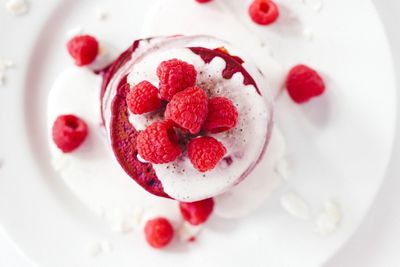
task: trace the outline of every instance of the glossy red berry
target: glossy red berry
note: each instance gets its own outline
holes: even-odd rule
[[[87,65],[93,62],[96,58],[99,50],[99,46],[97,40],[93,36],[87,35],[80,35],[72,38],[67,44],[67,48],[69,53],[74,60],[76,65],[81,66]]]
[[[236,108],[232,101],[227,98],[223,97],[216,97],[209,99],[208,106],[209,112],[206,120],[203,126],[203,130],[213,133],[217,133],[222,132],[229,130],[233,128],[237,125],[238,119],[238,113]]]
[[[205,92],[201,88],[197,87],[190,87],[176,94],[172,99],[167,105],[165,113],[165,118],[173,121],[179,127],[186,130],[192,134],[197,134],[201,129],[207,117],[208,111],[208,98]]]
[[[162,104],[161,100],[159,97],[159,92],[157,88],[148,81],[143,81],[138,84],[128,93],[127,98],[127,103],[130,111],[134,114],[142,114],[155,111],[161,108]]]
[[[195,168],[201,172],[206,172],[215,168],[220,161],[226,153],[226,149],[223,144],[214,138],[207,136],[196,138],[191,140],[188,145],[188,156],[191,162]]]
[[[157,249],[162,248],[168,245],[172,240],[174,235],[174,231],[173,227],[169,221],[168,219],[160,217],[153,219],[146,222],[144,230],[145,235],[146,239],[150,246]]]
[[[197,72],[193,65],[177,59],[172,59],[167,61],[163,61],[157,68],[157,75],[159,79],[159,86],[161,98],[170,101],[175,94],[187,88],[195,85],[197,76]]]
[[[161,122],[155,122],[149,126],[143,131],[139,133],[136,142],[138,152],[141,157],[145,160],[155,164],[161,164],[171,162],[175,160],[181,153],[181,150],[178,143],[178,138],[171,122],[167,121],[163,121]]]
[[[199,201],[190,203],[180,202],[179,205],[181,214],[184,219],[188,222],[193,225],[199,225],[205,223],[208,219],[212,212],[214,207],[214,200],[211,198]]]
[[[88,134],[88,128],[86,123],[81,119],[76,116],[72,115],[60,115],[55,121],[52,128],[52,137],[54,142],[59,149],[65,153],[71,152],[79,147],[85,140]]]
[[[250,6],[249,9],[249,14],[252,20],[256,23],[260,25],[268,25],[274,22],[278,19],[279,15],[279,11],[278,7],[273,1],[269,0],[254,0]]]
[[[286,87],[289,94],[292,99],[297,103],[303,103],[309,101],[311,98],[319,96],[324,93],[325,89],[325,84],[321,76],[313,69],[307,66],[303,65],[297,65],[291,69],[287,77],[286,83]]]

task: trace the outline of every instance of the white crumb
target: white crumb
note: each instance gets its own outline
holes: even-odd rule
[[[104,240],[100,242],[100,245],[102,252],[107,253],[111,253],[113,251],[113,247],[111,243],[109,241],[105,240]]]
[[[303,32],[303,34],[307,40],[312,41],[314,38],[314,32],[310,29],[309,28],[305,28]]]
[[[330,200],[324,204],[324,209],[317,217],[315,223],[315,227],[314,231],[319,234],[324,235],[328,235],[334,233],[337,229],[342,219],[342,212],[340,207],[339,204],[334,201]]]
[[[18,16],[23,15],[27,13],[29,9],[29,6],[26,0],[8,0],[5,5],[7,12],[13,15]]]
[[[178,236],[180,241],[182,242],[186,242],[190,240],[191,238],[195,237],[199,234],[202,229],[202,226],[195,226],[190,224],[186,222],[184,222],[178,230]]]
[[[323,3],[324,2],[320,1],[313,6],[314,11],[319,12],[323,9]]]
[[[15,62],[12,61],[12,60],[0,58],[0,71],[4,71],[9,69],[15,67]]]
[[[305,3],[308,6],[316,12],[320,12],[323,8],[323,1],[321,0],[306,0]]]
[[[0,72],[0,86],[4,86],[6,83],[6,77],[4,73],[2,72]]]
[[[104,21],[108,19],[109,15],[109,13],[105,10],[100,8],[96,8],[95,10],[96,16],[97,19],[101,21]]]
[[[71,38],[78,35],[82,34],[83,32],[84,31],[82,26],[78,26],[73,28],[72,28],[67,31],[66,36],[67,38]]]
[[[144,208],[141,206],[137,206],[132,209],[132,210],[129,215],[123,215],[113,216],[113,218],[111,224],[111,230],[118,233],[124,234],[129,233],[136,229],[138,229],[142,226],[143,220]]]
[[[113,251],[113,247],[111,243],[109,241],[105,240],[101,241],[91,242],[86,245],[86,250],[89,255],[94,256],[92,257],[98,256],[104,253],[110,253]]]
[[[86,245],[86,250],[89,255],[94,257],[100,255],[102,252],[101,246],[99,242],[92,242]]]
[[[304,220],[308,220],[310,217],[310,211],[309,206],[305,200],[300,196],[297,194],[293,192],[289,192],[282,195],[280,199],[281,204],[284,209],[292,216],[296,218]]]

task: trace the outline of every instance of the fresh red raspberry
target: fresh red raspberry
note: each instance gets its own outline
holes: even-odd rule
[[[180,202],[179,205],[180,211],[184,220],[188,222],[193,225],[199,225],[205,223],[211,214],[213,210],[214,206],[214,200],[211,198],[199,201],[190,203]]]
[[[213,1],[211,0],[195,0],[199,3],[207,3]]]
[[[250,6],[249,8],[249,12],[250,16],[255,23],[262,25],[267,25],[272,23],[276,21],[279,16],[279,11],[278,7],[273,1],[269,0],[254,0]]]
[[[145,160],[155,164],[161,164],[171,162],[175,160],[181,153],[180,148],[178,144],[178,138],[174,130],[171,122],[167,121],[160,122],[154,122],[143,131],[139,133],[136,142],[139,155]]]
[[[157,75],[160,81],[159,85],[161,98],[170,101],[174,95],[178,92],[190,87],[194,86],[196,82],[197,72],[194,67],[194,66],[183,61],[176,59],[172,59],[167,61],[163,61],[157,68]]]
[[[213,133],[217,133],[221,132],[226,131],[233,128],[237,125],[238,119],[238,113],[236,108],[232,101],[227,98],[223,97],[216,97],[209,100],[208,105],[208,110],[209,110],[207,118],[203,126],[203,130]]]
[[[303,103],[308,101],[312,98],[320,95],[324,93],[325,89],[325,85],[323,80],[319,74],[313,69],[307,66],[303,65],[297,65],[291,69],[287,77],[286,83],[286,87],[290,96],[295,102],[299,103]]]
[[[167,219],[162,217],[158,217],[150,220],[146,222],[144,230],[145,235],[146,239],[150,246],[154,248],[162,248],[166,246],[172,241],[174,234],[174,230],[171,224]]]
[[[143,81],[138,84],[128,93],[127,98],[127,103],[130,110],[133,114],[142,114],[158,110],[162,105],[161,99],[159,97],[159,92],[157,88],[148,81]]]
[[[67,44],[67,48],[69,53],[75,61],[75,65],[82,66],[87,65],[93,62],[97,55],[99,50],[99,46],[97,40],[93,37],[89,35],[79,35],[72,38]]]
[[[165,118],[173,121],[177,125],[183,129],[187,130],[192,134],[197,134],[201,129],[205,120],[206,120],[208,112],[208,98],[205,92],[201,88],[197,87],[190,87],[178,93],[177,93],[167,105],[165,113]]]
[[[201,172],[206,172],[214,168],[223,157],[226,153],[226,149],[223,144],[219,142],[219,141],[212,137],[204,136],[206,137],[201,137],[193,139],[189,142],[188,147],[188,156],[194,167]]]
[[[59,149],[65,153],[68,153],[76,149],[83,143],[86,138],[88,134],[88,127],[86,123],[81,119],[73,115],[60,115],[55,121],[52,128],[52,134],[53,140],[56,145]]]

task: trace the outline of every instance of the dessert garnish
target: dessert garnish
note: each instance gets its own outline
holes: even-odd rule
[[[88,126],[83,120],[78,117],[74,115],[60,115],[53,124],[52,133],[53,140],[56,145],[62,152],[67,153],[71,152],[79,147],[85,140],[88,134]]]
[[[190,203],[180,202],[179,205],[180,210],[181,214],[184,219],[184,220],[193,225],[199,225],[205,223],[208,219],[212,212],[214,208],[214,200],[211,198],[199,201]]]
[[[69,40],[67,44],[67,48],[69,53],[74,60],[77,66],[83,66],[88,65],[93,62],[96,58],[98,54],[99,50],[99,45],[97,40],[93,36],[87,35],[78,35]]]
[[[325,90],[325,84],[321,76],[313,69],[305,65],[300,64],[292,68],[289,73],[286,80],[286,87],[288,92],[290,96],[295,102],[300,104],[306,102],[315,97],[319,96],[323,94]]]
[[[249,9],[249,14],[251,18],[256,24],[263,25],[267,25],[271,24],[277,20],[279,16],[279,11],[278,7],[273,1],[269,0],[254,0],[250,6]]]
[[[145,236],[148,243],[148,244],[154,248],[162,248],[168,245],[172,240],[174,236],[174,230],[171,224],[168,219],[162,217],[158,217],[150,220],[146,222],[144,229]]]

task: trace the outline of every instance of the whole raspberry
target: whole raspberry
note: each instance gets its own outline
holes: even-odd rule
[[[88,128],[86,123],[81,119],[73,115],[60,115],[55,121],[52,128],[52,137],[54,142],[59,149],[65,153],[69,153],[77,148],[83,143],[86,138],[88,134]]]
[[[188,147],[188,156],[191,162],[195,168],[201,172],[205,172],[215,168],[219,161],[222,159],[226,152],[224,145],[214,138],[206,136],[207,137],[201,137],[193,139],[189,142]]]
[[[237,125],[238,119],[238,114],[237,110],[232,101],[227,98],[223,97],[216,97],[209,100],[208,105],[208,110],[209,110],[207,118],[203,126],[203,130],[213,133],[217,133],[221,132],[226,131],[233,128]]]
[[[207,3],[213,0],[195,0],[199,3]]]
[[[207,221],[213,210],[214,206],[214,200],[211,198],[199,201],[190,203],[180,202],[179,205],[180,210],[181,214],[185,221],[186,221],[193,225],[199,225]]]
[[[150,246],[154,248],[162,248],[166,246],[170,243],[173,238],[174,234],[174,230],[171,224],[167,219],[162,217],[158,217],[150,220],[146,222],[144,229],[144,231],[146,239]]]
[[[323,80],[319,74],[313,69],[307,66],[303,65],[297,65],[291,69],[287,77],[286,83],[286,87],[290,96],[295,102],[299,103],[303,103],[308,101],[312,98],[320,95],[324,93],[325,89],[325,85]]]
[[[273,1],[269,0],[254,0],[250,6],[249,9],[249,14],[253,21],[258,24],[263,25],[267,25],[272,23],[276,21],[279,16],[279,11],[278,7]]]
[[[159,85],[161,98],[170,101],[174,95],[178,92],[190,87],[194,86],[196,82],[197,72],[194,67],[194,66],[183,61],[176,59],[172,59],[167,61],[163,61],[157,68],[157,75],[160,81]]]
[[[67,48],[69,53],[74,60],[76,65],[81,66],[87,65],[93,62],[97,55],[99,50],[99,46],[97,40],[93,37],[89,35],[80,35],[72,38],[67,44]]]
[[[142,114],[158,110],[162,105],[161,99],[159,97],[159,92],[157,88],[148,81],[143,81],[138,84],[128,93],[127,98],[127,103],[130,110],[133,114]]]
[[[167,105],[165,113],[165,118],[172,120],[175,124],[184,129],[188,131],[192,134],[197,134],[201,129],[205,120],[206,120],[208,112],[208,98],[205,92],[201,88],[195,87],[190,87],[178,93],[177,93]]]
[[[160,122],[154,122],[143,131],[139,133],[136,142],[139,155],[145,160],[155,164],[161,164],[171,162],[175,160],[181,153],[180,148],[178,144],[178,138],[174,130],[171,122],[167,121]]]

